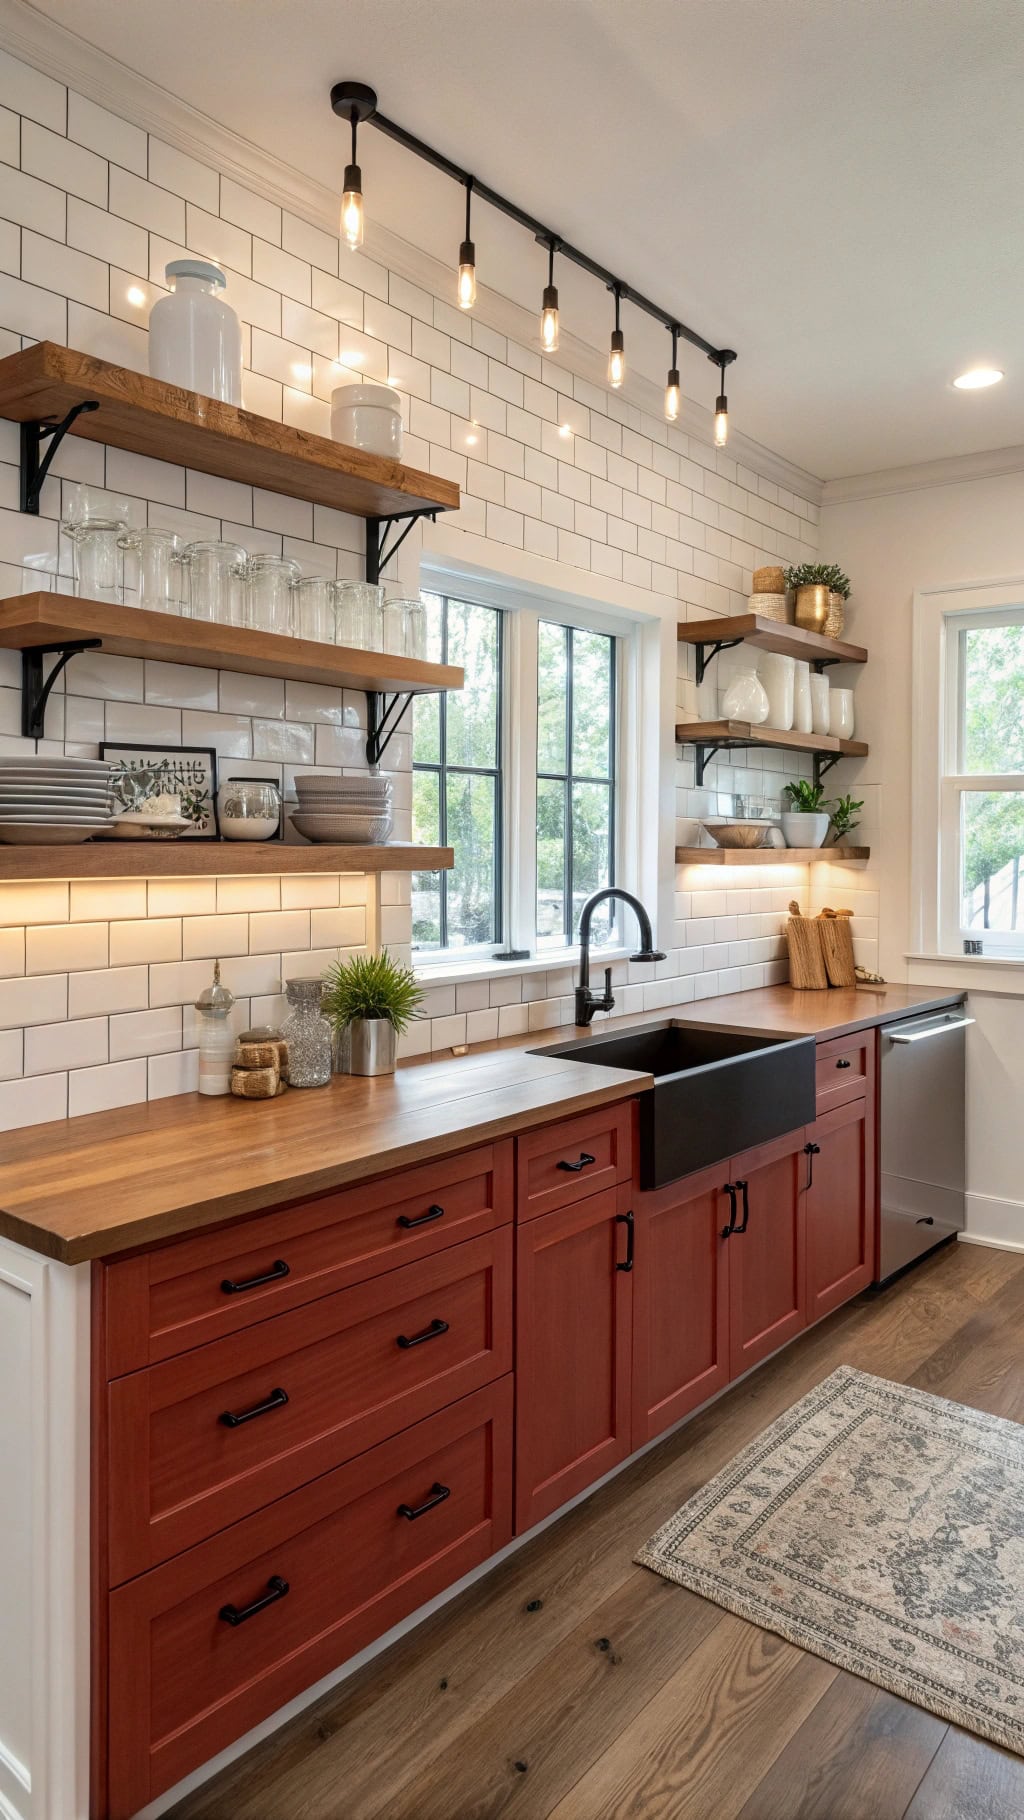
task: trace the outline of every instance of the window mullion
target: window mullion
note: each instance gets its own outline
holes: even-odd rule
[[[524,608],[506,617],[504,730],[505,740],[505,839],[504,844],[505,916],[505,946],[511,950],[536,951],[538,690],[538,612]]]

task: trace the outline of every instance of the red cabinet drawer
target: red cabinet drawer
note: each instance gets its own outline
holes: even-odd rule
[[[818,1043],[816,1053],[816,1109],[819,1116],[835,1107],[864,1096],[869,1090],[873,1090],[875,1042],[875,1031],[871,1029],[851,1037],[833,1039]]]
[[[113,1586],[159,1563],[512,1369],[512,1228],[508,1227],[279,1316],[158,1366],[117,1379],[109,1385],[110,1582]]]
[[[530,1133],[517,1140],[516,1171],[516,1203],[518,1220],[530,1219],[579,1200],[631,1178],[632,1103],[626,1100]]]
[[[106,1376],[114,1377],[222,1337],[311,1300],[488,1231],[512,1218],[512,1139],[507,1139],[374,1181],[295,1204],[102,1266],[106,1329]]]
[[[507,1376],[109,1595],[109,1743],[111,1820],[123,1820],[505,1544],[511,1537],[512,1379]],[[250,1618],[232,1625],[225,1613],[236,1616],[269,1598]],[[428,1507],[415,1519],[401,1513]]]

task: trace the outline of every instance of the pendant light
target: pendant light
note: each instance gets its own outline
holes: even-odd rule
[[[558,350],[559,340],[559,317],[558,294],[553,279],[554,256],[559,243],[552,237],[548,242],[549,258],[548,283],[543,292],[540,322],[540,339],[543,350],[550,353]]]
[[[351,159],[345,168],[339,227],[339,236],[353,252],[362,247],[364,235],[364,211],[361,172],[357,159],[357,129],[360,122],[371,117],[376,110],[376,92],[362,83],[344,82],[335,85],[331,94],[332,108],[339,116],[348,120],[351,127]]]
[[[465,237],[460,246],[457,292],[457,301],[461,309],[468,310],[474,307],[477,297],[474,243],[471,238],[471,204],[473,185],[473,177],[466,179],[466,212]]]
[[[672,347],[671,365],[668,375],[665,396],[664,413],[666,420],[671,423],[677,422],[680,414],[681,404],[680,378],[677,363],[678,324],[671,327]]]
[[[620,327],[620,305],[622,286],[617,282],[611,287],[615,298],[615,325],[611,337],[608,367],[608,383],[614,389],[620,388],[625,380],[626,369],[623,334]]]
[[[713,445],[722,449],[727,445],[729,427],[727,398],[725,392],[725,371],[727,363],[724,359],[719,362],[721,375],[720,383],[721,387],[715,406]]]

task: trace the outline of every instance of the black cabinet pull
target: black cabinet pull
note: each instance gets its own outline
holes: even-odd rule
[[[616,1215],[616,1223],[625,1224],[627,1228],[627,1252],[625,1261],[616,1264],[616,1270],[624,1272],[632,1272],[634,1265],[634,1255],[635,1221],[633,1211]]]
[[[808,1159],[808,1167],[807,1176],[804,1187],[809,1190],[813,1184],[813,1158],[820,1153],[820,1145],[809,1141],[804,1147],[804,1152]]]
[[[428,1328],[418,1334],[410,1337],[401,1333],[396,1339],[397,1346],[402,1349],[409,1349],[441,1335],[449,1331],[449,1324],[441,1319],[434,1319]]]
[[[441,1205],[434,1204],[429,1207],[427,1212],[419,1216],[411,1217],[404,1215],[399,1215],[396,1222],[399,1227],[409,1230],[437,1220],[444,1217],[445,1210]]]
[[[736,1229],[737,1203],[735,1184],[725,1183],[722,1190],[730,1196],[730,1217],[728,1225],[721,1229],[720,1237],[724,1240],[731,1236]]]
[[[594,1163],[596,1159],[594,1155],[582,1151],[577,1162],[562,1160],[557,1163],[557,1168],[564,1171],[578,1173],[585,1167]]]
[[[265,1595],[248,1606],[240,1609],[231,1603],[221,1606],[218,1617],[235,1628],[269,1606],[286,1596],[290,1591],[289,1583],[279,1576],[273,1575],[267,1582],[268,1591]]]
[[[748,1181],[738,1179],[735,1186],[742,1193],[743,1209],[743,1217],[741,1223],[735,1227],[735,1235],[740,1236],[746,1232],[749,1219],[749,1212]]]
[[[417,1519],[449,1498],[451,1494],[451,1489],[436,1481],[432,1486],[430,1495],[424,1503],[416,1507],[412,1507],[407,1504],[400,1504],[397,1508],[397,1515],[411,1521]]]
[[[284,1260],[277,1260],[265,1274],[248,1279],[235,1281],[230,1279],[221,1280],[222,1293],[229,1294],[244,1292],[287,1277],[290,1273],[290,1266]]]
[[[851,1067],[851,1060],[844,1058],[837,1059],[836,1065],[837,1069],[843,1070]]]
[[[232,1429],[236,1428],[259,1416],[285,1406],[290,1401],[287,1394],[282,1388],[275,1388],[266,1401],[240,1413],[224,1412],[217,1418],[220,1424]]]

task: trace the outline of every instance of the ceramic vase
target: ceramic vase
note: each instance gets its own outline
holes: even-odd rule
[[[814,734],[827,735],[830,730],[830,708],[829,703],[830,689],[827,677],[820,675],[811,675],[809,681],[811,701],[812,724],[811,729]]]
[[[727,719],[741,721],[754,725],[763,725],[769,719],[769,697],[752,664],[737,674],[727,688],[723,698],[723,714]]]
[[[852,689],[840,689],[830,688],[829,699],[830,733],[842,739],[849,739],[853,737],[855,724],[853,694]]]
[[[810,687],[810,666],[807,660],[794,660],[794,698],[793,729],[801,733],[808,734],[812,731],[812,707]]]
[[[794,707],[795,661],[792,657],[774,653],[764,653],[759,664],[759,676],[767,693],[769,707],[766,725],[776,730],[789,730],[793,727]]]
[[[829,616],[831,602],[830,591],[827,586],[816,584],[805,584],[797,588],[794,619],[797,626],[818,633],[822,633]]]

